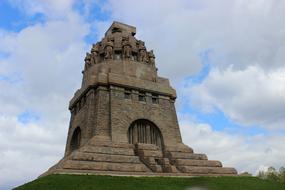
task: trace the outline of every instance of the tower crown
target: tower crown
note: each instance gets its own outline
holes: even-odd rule
[[[129,61],[133,61],[143,63],[152,67],[155,67],[155,58],[153,50],[147,52],[144,41],[138,40],[133,36],[136,34],[136,29],[135,27],[118,22],[114,22],[109,28],[105,34],[105,37],[101,41],[97,43],[92,45],[91,51],[86,54],[85,63],[85,70],[87,70],[93,65],[109,61],[116,61],[120,60]]]
[[[115,85],[124,86],[127,88],[133,88],[139,90],[155,92],[157,94],[163,94],[175,99],[176,97],[176,92],[170,85],[168,79],[157,76],[157,69],[155,65],[155,56],[153,50],[148,50],[145,45],[144,41],[135,38],[136,28],[132,26],[118,22],[113,22],[112,24],[106,32],[104,37],[98,42],[92,45],[92,47],[90,51],[86,53],[82,84],[81,88],[76,92],[70,103],[70,110],[72,108],[84,93],[86,89],[99,85]]]

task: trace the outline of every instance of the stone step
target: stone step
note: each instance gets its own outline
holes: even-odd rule
[[[118,155],[125,155],[134,156],[134,149],[130,148],[118,148],[114,147],[100,146],[93,146],[87,145],[89,146],[85,146],[80,149],[80,152],[95,153],[107,154]]]
[[[91,139],[88,144],[88,145],[93,146],[99,146],[104,147],[104,146],[108,147],[119,148],[134,148],[134,144],[124,143],[114,143],[110,141],[100,141],[96,139],[96,141],[93,139]]]
[[[151,144],[137,143],[135,146],[135,148],[138,150],[142,150],[140,149],[144,150],[148,150],[161,151],[161,150],[158,146]]]
[[[181,172],[186,173],[193,174],[193,175],[197,174],[214,175],[232,174],[233,175],[237,174],[237,172],[234,168],[216,167],[206,167],[188,166],[177,166],[177,167]]]
[[[135,145],[134,147],[134,144],[122,143],[113,143],[112,142],[111,147],[116,148],[129,148],[134,149]]]
[[[182,144],[178,144],[175,146],[171,146],[169,145],[165,146],[165,150],[167,151],[174,152],[180,152],[189,153],[193,153],[193,149],[187,146],[187,145]]]
[[[172,161],[172,164],[175,164],[177,166],[195,166],[212,167],[222,167],[222,163],[220,161],[208,160],[199,160],[183,159],[176,159]]]
[[[107,162],[127,163],[141,163],[139,159],[140,158],[136,156],[122,155],[102,154],[98,153],[96,153],[80,152],[76,152],[72,155],[71,159],[74,160],[92,161]]]
[[[143,164],[123,163],[125,164],[120,163],[104,162],[99,162],[83,161],[67,160],[63,165],[63,169],[83,170],[105,171],[112,171],[131,172],[150,172],[150,170]]]
[[[155,157],[162,158],[163,156],[162,151],[156,150],[147,150],[139,149],[138,151],[137,149],[137,154],[141,157]]]
[[[186,159],[201,160],[206,160],[208,159],[206,155],[204,154],[189,153],[179,152],[166,152],[166,155],[170,160],[175,159]]]

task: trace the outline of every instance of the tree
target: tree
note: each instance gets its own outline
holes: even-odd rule
[[[283,167],[282,166],[279,170],[279,178],[281,183],[285,183],[285,168]]]
[[[278,172],[274,167],[269,167],[267,171],[259,171],[258,176],[259,178],[264,179],[265,179],[278,182],[285,183],[285,167],[280,167]]]
[[[259,171],[257,176],[262,179],[266,179],[266,172],[264,171]]]

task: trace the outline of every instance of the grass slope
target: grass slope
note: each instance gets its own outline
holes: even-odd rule
[[[124,177],[106,176],[84,175],[51,175],[36,180],[19,187],[15,188],[15,190],[285,190],[285,185],[282,184],[253,177],[195,177],[191,178],[157,177]]]

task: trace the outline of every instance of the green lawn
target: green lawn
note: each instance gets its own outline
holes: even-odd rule
[[[36,180],[14,189],[19,190],[115,190],[184,190],[285,190],[285,185],[278,183],[261,179],[254,177],[195,177],[191,178],[151,177],[119,177],[107,176],[85,175],[51,175]]]

